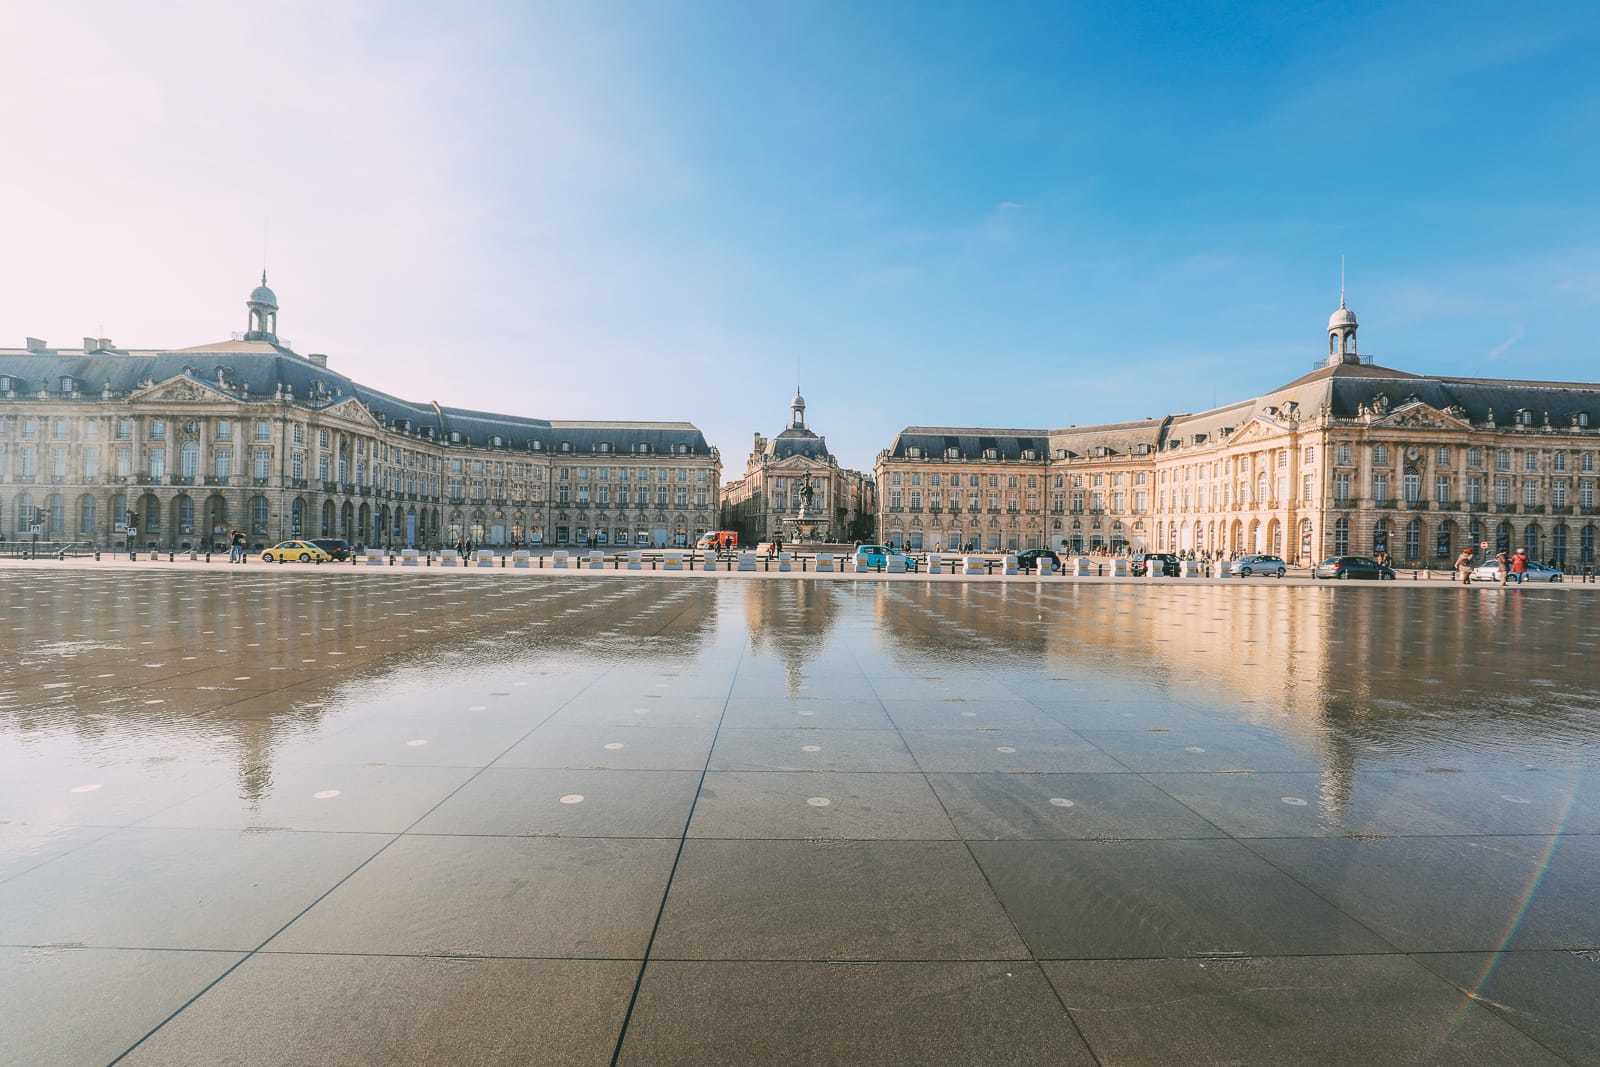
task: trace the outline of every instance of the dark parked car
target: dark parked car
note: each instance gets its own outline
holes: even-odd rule
[[[1393,570],[1368,557],[1352,556],[1337,556],[1324,560],[1313,570],[1312,575],[1314,579],[1352,579],[1393,580],[1396,576]]]
[[[1060,559],[1054,551],[1046,548],[1030,549],[1018,553],[1018,572],[1029,573],[1035,570],[1037,566],[1037,561],[1041,558],[1048,558],[1058,571],[1060,567]]]
[[[1151,561],[1158,561],[1162,567],[1162,575],[1168,577],[1178,577],[1180,573],[1180,560],[1175,554],[1167,553],[1155,553],[1133,557],[1130,570],[1134,576],[1146,576]]]
[[[334,538],[316,538],[309,541],[324,551],[335,561],[347,561],[350,557],[350,546],[345,540]]]

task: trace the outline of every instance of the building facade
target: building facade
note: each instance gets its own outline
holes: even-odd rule
[[[1600,513],[1595,494],[1600,437],[1600,384],[1422,375],[1377,365],[1358,353],[1356,316],[1342,300],[1327,324],[1328,353],[1311,372],[1261,396],[1207,411],[1125,423],[1051,430],[909,427],[879,454],[880,526],[887,540],[913,548],[1009,550],[1046,546],[1062,551],[1167,551],[1214,555],[1269,552],[1303,564],[1335,554],[1387,554],[1402,565],[1447,565],[1463,546],[1491,552],[1524,548],[1532,557],[1569,567],[1594,565]]]
[[[247,302],[249,330],[231,340],[174,350],[123,350],[100,338],[86,338],[82,350],[57,349],[31,337],[24,349],[0,349],[0,537],[29,540],[36,515],[41,539],[121,546],[130,517],[136,545],[180,550],[220,543],[236,528],[255,546],[295,537],[341,537],[357,545],[443,545],[465,537],[481,544],[683,545],[717,523],[720,456],[688,422],[564,421],[501,415],[398,399],[329,370],[326,355],[299,355],[277,336],[278,301],[264,277]]]
[[[828,540],[836,543],[871,539],[877,510],[874,480],[858,471],[842,468],[827,447],[826,439],[806,427],[806,403],[798,389],[791,403],[789,425],[771,440],[756,432],[743,477],[723,485],[721,496],[724,526],[739,532],[742,541],[749,544],[785,537],[786,524],[799,516],[800,490],[808,476],[813,490],[812,515],[826,515],[829,529]]]

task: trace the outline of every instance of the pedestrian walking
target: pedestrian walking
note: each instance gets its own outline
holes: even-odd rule
[[[1470,548],[1464,547],[1459,554],[1455,562],[1455,572],[1463,585],[1469,585],[1472,569],[1473,553]]]
[[[245,545],[245,540],[241,531],[236,529],[232,531],[230,541],[231,545],[230,562],[243,564],[246,558]]]
[[[1511,564],[1511,578],[1519,585],[1524,582],[1529,560],[1524,549],[1518,549],[1512,559]]]
[[[1509,583],[1510,579],[1510,562],[1507,554],[1503,549],[1496,554],[1495,561],[1499,572],[1501,584],[1504,585]]]

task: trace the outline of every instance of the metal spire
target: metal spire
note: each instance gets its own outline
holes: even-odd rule
[[[1341,254],[1340,269],[1340,309],[1346,309],[1345,283],[1345,257]]]

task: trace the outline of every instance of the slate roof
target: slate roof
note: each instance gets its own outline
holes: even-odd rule
[[[689,422],[599,421],[562,421],[485,412],[407,400],[357,382],[271,342],[253,340],[214,343],[186,349],[100,352],[0,349],[0,375],[19,379],[18,394],[33,397],[43,385],[51,397],[61,396],[60,378],[74,378],[85,400],[97,400],[108,383],[114,395],[126,396],[147,381],[161,382],[186,373],[195,380],[214,386],[219,368],[233,388],[247,386],[249,400],[272,401],[280,386],[292,387],[297,402],[310,399],[320,384],[331,403],[355,396],[377,417],[416,431],[431,428],[436,440],[449,441],[451,433],[462,434],[462,443],[485,447],[496,434],[511,448],[531,448],[534,441],[545,451],[557,451],[563,441],[570,443],[574,452],[588,452],[601,442],[609,443],[614,452],[626,453],[645,443],[652,452],[672,452],[681,445],[697,456],[711,452],[702,432]]]
[[[905,459],[907,447],[921,447],[924,457],[938,459],[944,457],[947,448],[958,448],[962,459],[981,459],[985,450],[994,449],[1000,460],[1019,460],[1023,451],[1032,449],[1039,460],[1047,457],[1048,433],[1042,429],[964,427],[914,427],[908,427],[897,434],[889,450],[891,456]]]
[[[795,456],[826,460],[829,454],[825,438],[807,429],[790,427],[768,440],[763,450],[764,454],[779,460]]]

